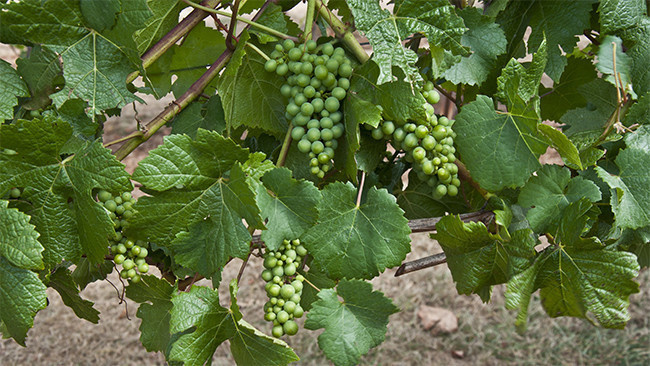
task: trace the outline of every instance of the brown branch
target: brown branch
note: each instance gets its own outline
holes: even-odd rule
[[[427,268],[439,265],[447,262],[445,253],[439,253],[434,255],[422,258],[412,261],[403,263],[398,269],[395,274],[395,278],[405,274]]]

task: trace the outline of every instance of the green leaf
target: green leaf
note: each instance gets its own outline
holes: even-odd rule
[[[588,200],[584,199],[570,204],[563,213],[555,240],[557,245],[550,246],[539,254],[534,264],[509,282],[506,293],[506,306],[510,309],[519,309],[517,324],[520,328],[525,328],[529,301],[533,292],[539,289],[544,308],[550,317],[565,316],[581,317],[607,328],[623,328],[630,316],[627,308],[629,304],[629,295],[638,291],[638,284],[631,280],[638,275],[639,266],[634,255],[626,252],[607,250],[596,237],[586,238],[581,237],[587,221],[587,214],[592,205]]]
[[[506,113],[495,110],[493,100],[487,96],[479,95],[476,101],[466,104],[456,118],[456,122],[453,127],[458,136],[455,140],[459,151],[474,179],[484,188],[490,191],[497,191],[507,187],[523,186],[528,177],[540,167],[539,156],[545,152],[547,145],[538,137],[537,126],[539,122],[538,118],[532,111],[525,114]]]
[[[313,330],[324,328],[324,332],[318,337],[319,346],[328,358],[336,365],[354,365],[359,363],[361,356],[384,341],[389,316],[399,311],[385,295],[378,291],[372,291],[372,284],[357,280],[342,280],[336,289],[324,289],[318,295],[319,300],[313,303],[305,324],[305,328]]]
[[[94,264],[86,258],[84,256],[76,265],[76,267],[72,273],[72,278],[82,291],[89,283],[99,280],[104,280],[113,270],[113,262],[106,260],[98,264]]]
[[[531,62],[526,68],[515,59],[511,59],[503,70],[497,81],[498,91],[496,95],[507,103],[508,110],[517,112],[529,109],[528,105],[532,104],[537,111],[539,105],[535,102],[531,103],[531,99],[538,95],[538,91],[542,76],[544,72],[544,68],[547,63],[546,57],[547,53],[547,44],[545,39],[540,45]]]
[[[633,133],[627,134],[625,140],[627,147],[619,152],[615,161],[620,171],[618,175],[612,175],[600,167],[596,167],[597,175],[605,181],[611,190],[611,206],[615,216],[617,225],[622,228],[637,229],[648,225],[650,221],[650,189],[647,183],[650,179],[650,172],[647,168],[650,164],[650,126],[644,125]]]
[[[617,246],[623,249],[631,252],[635,254],[640,267],[643,268],[650,266],[650,226],[649,226],[636,230],[624,229],[616,243]]]
[[[510,240],[505,240],[498,235],[490,233],[482,222],[463,223],[458,216],[444,216],[436,225],[437,232],[430,236],[439,242],[446,255],[448,264],[456,285],[459,294],[479,294],[485,303],[489,300],[490,289],[493,285],[507,282],[512,276],[524,270],[529,264],[535,253],[534,247],[538,242],[530,229],[522,229],[514,232]]]
[[[230,311],[220,306],[218,290],[212,290],[206,287],[193,286],[189,292],[175,293],[171,299],[173,306],[171,310],[170,329],[171,334],[188,331],[191,333],[181,335],[173,344],[169,356],[169,360],[182,362],[188,366],[201,366],[211,359],[218,345],[236,335],[236,321]]]
[[[300,272],[306,279],[320,290],[334,288],[337,284],[337,282],[329,278],[326,273],[321,271],[315,267],[311,267],[307,272],[301,271]],[[303,287],[303,291],[301,297],[300,305],[306,312],[310,310],[312,306],[312,303],[318,300],[319,291],[309,285]]]
[[[643,0],[628,0],[624,1],[612,0],[601,0],[598,9],[600,17],[601,32],[608,34],[615,34],[620,31],[637,26],[643,19],[646,15],[646,5]]]
[[[650,19],[646,17],[639,22],[638,26],[627,31],[621,37],[628,42],[634,44],[628,48],[626,53],[632,60],[631,79],[635,92],[640,95],[650,92]]]
[[[4,60],[0,60],[0,119],[9,120],[13,118],[14,113],[13,109],[18,103],[17,97],[26,97],[30,95],[27,86],[20,76],[12,66]]]
[[[572,164],[582,171],[584,168],[579,152],[575,145],[569,140],[569,138],[560,131],[551,126],[544,124],[539,124],[538,126],[539,132],[547,138],[550,143],[567,163]]]
[[[299,181],[291,178],[291,171],[285,168],[279,168],[267,172],[261,179],[266,189],[258,191],[257,200],[263,218],[268,220],[266,225],[268,229],[262,232],[261,237],[269,250],[277,250],[285,239],[290,240],[299,238],[311,227],[316,223],[318,216],[317,205],[321,199],[320,191],[311,183],[303,180]]]
[[[30,217],[15,209],[9,209],[7,201],[0,200],[0,256],[4,256],[11,264],[19,268],[28,269],[44,269],[42,254],[44,248],[38,241],[39,233],[35,231],[35,227],[29,223]]]
[[[80,9],[83,16],[84,23],[88,26],[100,32],[113,27],[117,20],[118,13],[121,9],[120,0],[105,0],[101,2],[93,0],[80,0],[79,3]]]
[[[437,217],[444,216],[446,212],[453,213],[461,213],[469,211],[463,197],[445,197],[441,199],[437,199],[432,196],[435,188],[430,186],[425,182],[418,179],[415,172],[412,169],[408,178],[408,186],[396,194],[398,204],[405,212],[405,216],[411,220],[415,219]]]
[[[6,336],[10,336],[24,347],[27,332],[33,325],[33,320],[36,313],[47,306],[46,292],[46,288],[35,273],[28,270],[15,267],[8,262],[5,258],[0,257],[0,320],[4,325],[7,330],[2,332]]]
[[[282,7],[274,3],[270,3],[257,21],[258,23],[285,34],[296,35],[301,31],[297,25],[284,13]],[[260,43],[265,44],[271,42],[275,42],[280,40],[275,36],[273,36],[263,31],[252,28],[249,33],[255,34]]]
[[[470,56],[462,58],[460,62],[452,66],[443,74],[445,78],[455,84],[481,85],[487,78],[489,73],[496,65],[497,56],[501,55],[506,51],[507,41],[504,33],[495,22],[493,18],[482,15],[478,8],[469,7],[459,12],[469,30],[463,34],[461,41],[464,46],[468,46],[473,52]]]
[[[248,33],[244,32],[240,37],[237,48],[226,68],[220,77],[217,86],[221,96],[229,129],[235,129],[241,126],[249,127],[263,130],[277,137],[285,136],[287,129],[287,123],[284,113],[285,103],[279,90],[285,79],[277,74],[265,72],[264,65],[265,61],[260,55],[246,47],[249,37]]]
[[[563,114],[570,109],[582,107],[588,102],[579,91],[579,87],[595,79],[597,75],[592,63],[589,59],[584,58],[568,57],[568,63],[559,81],[555,82],[552,88],[546,88],[540,91],[541,96],[541,113],[542,119],[549,120],[559,121]]]
[[[437,44],[457,54],[466,54],[467,50],[461,43],[461,37],[465,30],[463,20],[455,14],[454,9],[448,1],[442,0],[421,1],[417,0],[400,0],[396,2],[393,14],[381,7],[378,0],[347,0],[348,5],[354,17],[356,28],[366,36],[373,48],[373,60],[379,65],[380,73],[376,80],[378,85],[395,80],[392,69],[396,67],[402,70],[407,81],[411,83],[422,79],[414,65],[417,60],[417,54],[413,51],[402,46],[402,42],[413,33],[424,32],[430,44]]]
[[[172,91],[177,98],[189,89],[191,85],[199,79],[206,71],[208,66],[215,62],[216,58],[226,50],[225,40],[220,31],[206,26],[204,22],[200,22],[191,31],[187,36],[182,45],[174,47],[173,56],[169,65],[170,73],[165,77],[170,78],[174,75],[177,77],[172,86]]]
[[[638,101],[631,106],[628,110],[623,119],[623,124],[629,127],[634,124],[650,124],[650,91],[640,97]]]
[[[51,287],[57,291],[66,306],[70,307],[79,318],[84,319],[96,324],[99,322],[99,312],[94,308],[92,302],[81,298],[79,293],[80,291],[73,279],[69,270],[66,268],[60,267],[49,277],[48,287]]]
[[[601,198],[601,193],[598,187],[592,181],[579,177],[571,178],[571,170],[555,165],[544,165],[537,171],[536,176],[532,176],[521,190],[517,204],[528,210],[526,216],[534,232],[549,232],[551,228],[558,225],[563,211],[569,204],[585,198],[592,202],[598,202]]]
[[[241,148],[234,142],[215,133],[199,129],[195,141],[184,135],[173,135],[166,137],[164,144],[150,153],[140,164],[134,173],[134,179],[144,184],[153,196],[141,198],[136,205],[139,214],[134,217],[129,233],[154,242],[173,250],[175,261],[208,277],[220,270],[230,256],[243,257],[247,254],[251,236],[242,221],[243,217],[251,227],[264,228],[254,195],[239,164],[248,158],[247,150]]]
[[[171,340],[170,331],[170,324],[172,305],[171,299],[175,289],[166,281],[153,276],[144,275],[139,283],[131,283],[126,288],[126,296],[130,299],[140,304],[136,316],[142,320],[140,327],[141,334],[140,339],[143,345],[148,352],[154,352],[158,351],[162,352],[167,356],[169,344]]]
[[[175,117],[172,123],[172,134],[185,134],[193,138],[195,138],[199,128],[220,133],[224,132],[226,125],[224,113],[221,101],[219,95],[214,95],[205,103],[195,102],[191,104]]]
[[[42,255],[47,268],[65,259],[78,263],[82,253],[95,264],[103,261],[108,247],[108,238],[114,234],[113,224],[105,209],[96,202],[92,192],[96,189],[104,189],[114,193],[132,190],[132,185],[123,165],[98,141],[88,143],[63,160],[60,152],[73,133],[69,124],[59,121],[51,122],[35,119],[14,125],[3,125],[0,129],[0,149],[12,149],[16,154],[0,154],[0,192],[6,192],[13,187],[21,187],[23,192],[16,204],[20,210],[31,216],[31,222],[41,235],[39,240],[45,249]]]
[[[295,353],[284,341],[267,335],[256,329],[250,324],[242,319],[241,313],[237,304],[237,293],[238,289],[237,282],[234,278],[230,284],[231,305],[230,310],[233,318],[236,322],[236,333],[230,341],[230,349],[237,365],[246,365],[267,366],[286,365],[299,359]]]
[[[45,47],[35,46],[31,51],[28,58],[20,58],[16,60],[17,66],[17,70],[27,85],[31,95],[31,101],[27,104],[25,108],[40,109],[46,106],[51,102],[49,96],[55,89],[55,81],[62,72],[59,59],[55,52]]]
[[[90,32],[68,47],[51,46],[63,58],[63,73],[65,80],[65,87],[57,93],[50,95],[53,101],[58,108],[70,99],[81,99],[89,103],[88,115],[94,120],[96,115],[102,114],[105,109],[120,108],[138,99],[135,95],[128,90],[125,81],[129,73],[136,70],[131,64],[124,50],[110,40],[95,32]]]
[[[567,124],[564,128],[565,134],[576,146],[581,152],[590,147],[596,142],[604,130],[605,125],[616,108],[617,102],[616,90],[613,86],[602,79],[595,79],[577,88],[588,102],[586,106],[582,108],[571,109],[561,117],[560,122]]]
[[[555,81],[559,80],[567,63],[567,59],[561,52],[571,53],[579,40],[577,36],[582,34],[585,29],[590,29],[590,22],[592,5],[597,0],[574,1],[570,2],[538,0],[528,1],[510,1],[504,11],[500,13],[498,19],[504,26],[509,42],[509,47],[508,57],[521,57],[519,50],[525,50],[526,44],[523,35],[529,25],[533,29],[526,41],[529,50],[538,48],[545,39],[548,46],[548,60],[543,71]]]
[[[373,278],[388,268],[401,264],[410,248],[408,220],[403,216],[403,212],[396,203],[396,199],[385,190],[378,190],[373,187],[368,190],[366,201],[359,206],[355,204],[357,190],[353,185],[337,182],[328,185],[322,192],[323,198],[318,206],[319,216],[319,223],[312,227],[301,239],[313,257],[315,265],[325,269],[331,278]]]
[[[598,62],[595,67],[603,74],[608,76],[603,78],[614,86],[619,85],[618,81],[622,82],[622,86],[627,90],[632,88],[629,88],[632,65],[633,60],[625,53],[623,51],[623,47],[621,39],[615,36],[611,36],[607,35],[602,41],[598,51]],[[614,69],[616,69],[616,75],[620,78],[617,82],[614,75]],[[615,58],[614,57],[614,52],[616,53]]]
[[[143,28],[134,33],[134,37],[138,51],[142,54],[152,46],[178,23],[178,18],[180,11],[184,6],[182,3],[176,0],[147,0],[147,5],[153,14],[148,20]]]

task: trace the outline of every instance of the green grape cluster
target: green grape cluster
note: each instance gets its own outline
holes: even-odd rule
[[[405,160],[413,165],[419,179],[433,188],[433,197],[440,198],[446,195],[457,196],[460,183],[458,176],[458,168],[454,163],[456,159],[455,154],[454,139],[456,135],[452,128],[454,121],[444,116],[436,117],[433,105],[440,101],[440,96],[434,88],[433,82],[429,81],[424,86],[422,93],[428,103],[424,105],[427,117],[425,121],[398,123],[383,120],[377,128],[369,127],[373,138],[379,140],[387,138],[396,149],[405,151]]]
[[[148,244],[140,240],[135,241],[130,239],[123,235],[122,229],[129,225],[129,220],[134,214],[133,206],[135,201],[130,192],[124,192],[118,195],[114,196],[109,192],[102,190],[98,192],[97,198],[108,212],[110,217],[113,221],[113,225],[115,229],[115,233],[113,237],[109,239],[111,252],[114,257],[114,263],[123,267],[119,275],[124,279],[128,279],[133,283],[138,283],[141,279],[140,274],[148,273],[150,267],[146,262]]]
[[[297,147],[300,152],[309,154],[311,173],[321,178],[333,167],[334,152],[338,145],[337,139],[344,134],[343,114],[340,108],[350,86],[349,78],[352,73],[352,66],[343,49],[339,47],[335,48],[330,42],[319,46],[316,41],[310,40],[303,44],[296,45],[292,40],[276,44],[275,49],[271,54],[271,58],[265,64],[265,69],[269,72],[274,72],[286,78],[286,83],[280,89],[281,93],[287,100],[285,116],[293,126],[291,133],[292,140],[297,141]]]
[[[279,338],[285,334],[294,336],[298,330],[298,326],[294,319],[302,316],[305,312],[300,305],[304,277],[296,272],[307,252],[298,239],[290,241],[286,239],[277,251],[268,251],[264,256],[264,269],[261,276],[267,283],[265,287],[269,300],[264,306],[265,314],[264,319],[273,323],[272,335]]]

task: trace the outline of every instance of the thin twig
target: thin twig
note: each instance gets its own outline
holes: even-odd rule
[[[225,41],[228,49],[232,50],[233,52],[236,46],[237,45],[233,42],[233,38],[235,33],[238,13],[240,0],[236,0],[231,6],[232,13],[230,23],[230,27]]]
[[[308,283],[311,286],[317,291],[319,292],[321,291],[318,287],[313,284],[306,278],[304,278],[304,281]]]
[[[249,252],[249,253],[245,259],[244,260],[241,266],[237,276],[237,282],[239,285],[242,276],[246,267],[251,254],[251,252]]]
[[[289,122],[289,126],[282,145],[281,150],[278,157],[277,166],[280,167],[284,166],[292,140],[291,134],[293,127]]]
[[[361,199],[365,182],[366,175],[365,171],[362,171],[361,180],[359,185],[357,197],[356,202],[356,207],[359,208],[361,203]]]
[[[447,98],[453,102],[455,105],[456,101],[456,98],[449,93],[438,85],[436,84],[434,84],[434,88],[437,90]]]
[[[422,258],[402,264],[395,273],[395,278],[405,274],[416,271],[446,263],[447,261],[445,253],[439,253],[434,255]]]

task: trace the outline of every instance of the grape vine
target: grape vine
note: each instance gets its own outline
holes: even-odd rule
[[[405,300],[374,290],[371,280],[396,268],[395,277],[446,263],[459,294],[475,295],[488,303],[496,286],[504,285],[505,307],[516,312],[512,326],[525,332],[531,300],[538,296],[549,317],[576,316],[603,328],[624,328],[631,318],[628,308],[639,290],[638,273],[650,264],[650,76],[650,19],[647,1],[501,2],[399,0],[387,8],[378,0],[233,1],[109,1],[101,8],[79,0],[19,0],[0,4],[0,42],[24,51],[15,63],[0,62],[0,282],[0,334],[25,346],[36,314],[47,306],[50,286],[79,317],[97,324],[100,314],[80,292],[93,281],[117,279],[118,292],[139,304],[141,340],[147,352],[161,352],[169,364],[209,365],[218,346],[228,339],[234,360],[240,365],[285,365],[300,359],[290,344],[300,328],[319,331],[318,346],[334,365],[352,365],[385,340],[389,318]],[[443,251],[405,262],[414,232],[430,232]],[[138,109],[146,97],[175,99],[148,122]],[[265,304],[253,309],[238,307],[241,288],[266,292]],[[111,119],[129,105],[137,110],[129,130],[113,128]],[[240,279],[251,264],[264,266],[258,286]],[[228,306],[218,287],[230,280]],[[158,146],[149,139],[172,127]],[[240,265],[235,278],[223,268]],[[294,17],[304,13],[304,28]]]

